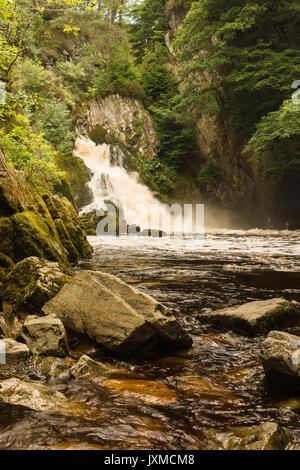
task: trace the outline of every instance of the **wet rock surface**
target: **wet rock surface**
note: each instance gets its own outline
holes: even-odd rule
[[[275,329],[282,329],[294,326],[300,326],[300,303],[292,301],[292,302],[283,299],[270,299],[263,301],[257,301],[248,303],[238,306],[229,307],[204,314],[199,317],[199,321],[205,321],[231,329],[252,334],[263,334]]]
[[[299,411],[277,404],[297,398],[297,393],[286,390],[282,392],[265,380],[265,374],[259,357],[261,344],[266,335],[251,337],[198,321],[198,315],[230,305],[271,298],[282,298],[300,301],[300,290],[298,270],[299,258],[293,251],[297,237],[292,233],[258,233],[254,231],[243,234],[214,234],[207,237],[205,246],[162,239],[153,240],[131,239],[91,239],[95,250],[95,260],[81,264],[81,268],[112,273],[169,307],[179,322],[193,338],[193,347],[160,355],[155,353],[136,354],[129,358],[95,346],[93,340],[86,343],[80,337],[77,345],[72,344],[72,354],[78,360],[82,354],[89,354],[94,361],[125,371],[124,375],[111,377],[103,375],[63,380],[55,379],[48,384],[74,404],[73,414],[53,413],[41,413],[21,406],[5,405],[0,414],[0,449],[33,449],[80,446],[99,446],[105,449],[133,449],[176,450],[211,449],[222,448],[228,440],[229,429],[243,427],[245,432],[264,423],[270,423],[290,430],[297,444],[300,440]],[[42,386],[49,378],[40,373],[43,357],[37,363],[33,360],[0,369],[0,378],[5,381],[9,374],[19,375],[23,381],[38,381]],[[160,405],[158,395],[156,404],[147,402],[156,388],[135,385],[140,381],[166,386],[178,398],[171,404]],[[116,381],[121,381],[124,393],[117,389]],[[114,387],[105,385],[106,381],[113,382]],[[246,437],[238,435],[239,442]],[[251,439],[250,446],[257,441]]]
[[[271,380],[274,381],[281,382],[282,387],[288,387],[292,385],[297,386],[300,390],[300,337],[285,332],[277,331],[272,331],[262,343],[260,357],[266,373]]]
[[[293,440],[292,436],[289,430],[279,426],[275,423],[264,423],[258,426],[241,428],[232,428],[223,433],[213,432],[210,433],[212,438],[216,439],[216,446],[218,446],[218,450],[251,450],[255,451],[262,450],[284,450]]]

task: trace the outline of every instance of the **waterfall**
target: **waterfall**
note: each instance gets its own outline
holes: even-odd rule
[[[124,166],[125,157],[122,151],[116,146],[111,146],[107,144],[98,145],[86,138],[79,138],[75,144],[74,155],[81,158],[87,167],[92,171],[93,175],[89,185],[94,197],[93,202],[81,210],[82,215],[105,209],[107,201],[114,201],[123,209],[126,220],[129,225],[138,225],[141,229],[156,228],[163,228],[163,221],[165,217],[165,208],[154,196],[149,189],[138,181],[138,174],[131,172],[129,173]],[[155,206],[156,224],[153,224],[153,220],[149,215]]]

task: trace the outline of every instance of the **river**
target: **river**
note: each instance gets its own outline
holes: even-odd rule
[[[217,330],[201,321],[201,313],[230,304],[238,304],[254,300],[281,297],[300,301],[300,255],[299,232],[213,230],[207,233],[204,240],[130,237],[89,237],[94,250],[94,260],[80,263],[79,269],[99,270],[115,274],[138,289],[151,295],[169,307],[193,337],[194,345],[190,352],[162,357],[137,357],[129,361],[110,355],[99,348],[91,354],[96,359],[119,367],[125,371],[119,379],[132,384],[121,391],[115,387],[118,377],[105,385],[103,379],[74,380],[51,385],[69,397],[84,403],[98,411],[98,418],[52,415],[14,408],[0,416],[0,449],[26,449],[78,447],[82,448],[125,449],[213,449],[215,445],[211,430],[225,430],[232,426],[249,426],[272,420],[289,428],[296,439],[300,440],[300,415],[280,404],[286,397],[269,387],[259,360],[259,347],[262,337],[250,338],[226,331]],[[18,371],[19,375],[42,381],[38,367],[31,364]],[[153,382],[165,386],[153,394]]]

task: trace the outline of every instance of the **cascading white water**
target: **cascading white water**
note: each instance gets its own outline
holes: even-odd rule
[[[86,138],[81,138],[76,141],[75,146],[74,155],[81,158],[85,164],[93,173],[89,186],[93,194],[94,198],[93,202],[81,210],[81,213],[87,213],[105,208],[105,201],[110,200],[119,202],[120,206],[124,209],[126,221],[130,226],[135,224],[142,229],[150,228],[163,229],[166,216],[166,212],[164,206],[156,199],[148,188],[139,182],[137,173],[129,173],[124,166],[124,156],[118,148],[106,144],[98,145]],[[155,208],[155,225],[149,214],[153,213],[153,208]]]

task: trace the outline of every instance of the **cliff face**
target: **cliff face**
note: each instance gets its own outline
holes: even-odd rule
[[[297,228],[297,211],[299,207],[293,197],[296,186],[291,178],[292,184],[283,190],[283,185],[271,185],[264,170],[260,165],[242,152],[246,141],[243,135],[231,127],[225,109],[218,115],[204,115],[196,122],[197,136],[197,143],[202,157],[195,164],[195,170],[199,172],[208,162],[213,161],[218,165],[222,176],[216,184],[212,185],[199,184],[201,193],[205,203],[218,209],[229,211],[230,218],[235,225],[241,224],[264,227],[284,227],[288,225],[292,228]],[[173,54],[172,40],[177,29],[181,28],[187,11],[181,6],[175,6],[166,7],[166,19],[169,30],[166,36],[166,41],[169,51]],[[206,71],[203,77],[203,83],[212,81],[216,84],[217,77],[212,77]]]
[[[152,158],[156,156],[159,148],[159,140],[153,126],[152,120],[149,114],[138,100],[122,97],[118,95],[109,95],[100,101],[90,103],[86,116],[77,123],[81,133],[86,134],[97,144],[105,143],[119,146],[123,150],[125,154],[136,155],[142,155],[146,158]]]

